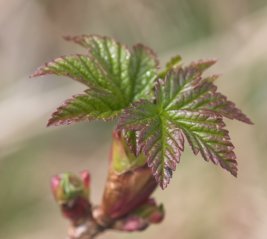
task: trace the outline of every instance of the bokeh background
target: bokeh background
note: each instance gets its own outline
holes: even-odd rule
[[[210,70],[223,75],[217,83],[222,91],[251,117],[256,125],[248,126],[238,122],[227,121],[231,136],[236,148],[239,165],[239,177],[235,179],[225,171],[195,156],[187,149],[169,187],[163,192],[159,190],[155,193],[157,200],[164,203],[167,214],[166,219],[160,226],[152,226],[143,233],[126,234],[109,232],[98,238],[120,239],[125,238],[155,239],[159,238],[170,239],[267,239],[267,165],[266,161],[267,147],[267,131],[266,127],[267,109],[267,0],[164,0],[109,0],[0,0],[0,70],[1,74],[0,87],[0,238],[15,239],[30,239],[65,238],[67,223],[61,216],[49,190],[49,178],[58,172],[71,171],[77,172],[86,168],[91,171],[93,180],[92,191],[93,202],[99,202],[105,181],[112,123],[81,123],[67,127],[45,128],[46,122],[52,112],[64,99],[83,90],[83,86],[68,79],[49,77],[34,79],[27,78],[39,65],[57,56],[84,51],[82,49],[63,40],[61,36],[86,33],[90,34],[95,33],[111,36],[129,45],[141,42],[154,49],[163,63],[172,55],[181,54],[185,62],[202,58],[218,58],[218,64]]]

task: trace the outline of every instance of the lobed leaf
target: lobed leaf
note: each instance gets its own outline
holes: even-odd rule
[[[235,153],[233,151],[234,147],[232,143],[230,142],[230,138],[227,130],[224,129],[225,124],[223,122],[221,116],[213,112],[209,111],[199,111],[179,110],[170,112],[172,121],[183,133],[186,137],[195,155],[196,154],[201,153],[202,157],[207,161],[211,161],[215,164],[219,164],[223,168],[230,172],[232,175],[237,176],[237,165]]]
[[[159,65],[156,54],[149,48],[141,44],[137,44],[133,46],[132,50],[128,49],[124,46],[110,38],[92,35],[84,35],[80,36],[70,37],[65,37],[66,40],[72,41],[88,49],[90,54],[97,58],[100,63],[100,65],[106,67],[108,72],[112,74],[124,73],[127,74],[122,76],[127,78],[124,85],[121,86],[124,92],[128,97],[131,102],[138,99],[147,98],[147,96],[151,95],[151,91],[157,73],[157,69]],[[127,56],[120,60],[118,60],[123,52],[127,52]],[[119,45],[126,51],[120,51]],[[111,65],[110,59],[114,58]],[[120,80],[119,83],[124,82]]]
[[[151,49],[141,44],[138,44],[133,47],[131,54],[130,61],[128,69],[129,76],[131,83],[130,99],[134,102],[134,100],[151,98],[152,94],[152,89],[154,86],[154,81],[157,74],[157,70],[159,63],[155,54]]]
[[[157,79],[154,90],[154,99],[153,103],[148,101],[141,101],[131,106],[120,116],[119,125],[119,129],[135,131],[138,136],[136,143],[136,147],[146,155],[148,164],[152,169],[153,174],[162,188],[166,187],[179,160],[184,147],[184,135],[195,154],[200,153],[205,160],[218,164],[235,176],[237,175],[237,166],[236,157],[233,151],[234,147],[230,140],[228,132],[224,127],[223,117],[240,120],[250,124],[251,122],[233,103],[220,93],[217,92],[217,88],[213,82],[217,79],[217,75],[202,78],[202,72],[212,65],[215,61],[200,61],[185,67],[180,66],[169,71],[164,80]]]
[[[32,76],[39,76],[49,74],[53,74],[63,76],[67,76],[84,84],[89,88],[86,92],[89,96],[83,96],[89,104],[88,107],[79,107],[75,114],[79,115],[73,121],[74,113],[69,111],[68,117],[68,107],[59,107],[60,113],[67,123],[69,116],[69,122],[81,121],[88,118],[93,119],[106,119],[118,114],[118,112],[126,107],[132,102],[142,98],[147,98],[151,95],[151,91],[156,74],[158,63],[156,56],[152,50],[140,44],[134,46],[132,50],[117,42],[111,38],[92,35],[84,35],[73,37],[66,37],[67,40],[75,42],[88,49],[88,55],[76,55],[61,57],[47,63],[36,71]],[[59,113],[57,110],[52,117],[52,122],[55,117],[59,118]],[[97,102],[96,111],[92,106],[91,101]],[[72,105],[77,102],[73,100],[67,102]],[[58,120],[56,124],[65,123],[65,121]],[[107,103],[112,105],[111,109],[105,106]],[[83,106],[86,104],[83,101]]]
[[[222,117],[239,120],[252,125],[251,121],[247,116],[222,94],[218,92],[214,82],[218,76],[214,75],[206,77],[202,76],[203,72],[214,64],[216,60],[205,60],[194,62],[187,66],[180,65],[181,57],[177,56],[170,60],[163,71],[157,72],[159,64],[155,54],[151,49],[140,44],[135,45],[130,49],[111,38],[93,35],[74,36],[64,38],[78,44],[87,49],[88,53],[84,55],[74,55],[57,58],[41,67],[32,76],[51,74],[67,76],[80,82],[88,87],[84,94],[75,96],[68,100],[54,112],[47,125],[69,124],[76,121],[100,119],[109,120],[120,115],[117,128],[123,137],[123,148],[126,142],[133,154],[128,166],[137,165],[143,165],[144,155],[147,159],[147,163],[160,186],[164,189],[169,183],[184,148],[184,136],[195,154],[200,153],[204,159],[219,165],[235,176],[237,175],[237,166],[236,157],[233,151],[234,147],[231,142]],[[116,165],[121,171],[125,167],[119,161]],[[126,156],[130,153],[125,151]]]
[[[99,87],[108,89],[108,83],[101,74],[100,69],[96,68],[94,62],[86,55],[72,55],[68,56],[65,56],[57,58],[47,63],[41,67],[32,75],[33,77],[45,75],[49,74],[53,74],[61,76],[67,76],[84,84],[89,87],[93,87],[97,86]]]
[[[168,105],[168,109],[171,110],[185,109],[192,110],[210,110],[230,119],[235,119],[249,124],[253,124],[251,120],[239,109],[235,105],[235,104],[227,99],[228,98],[217,91],[217,87],[213,83],[218,77],[218,75],[214,75],[204,78],[202,78],[196,74],[195,79],[191,79],[191,85],[189,86],[184,85],[182,88],[176,87],[176,82],[184,76],[189,69],[185,69],[181,68],[177,72],[171,71],[166,79],[165,88],[169,89],[172,87],[178,91],[178,94],[176,91],[176,97],[173,97],[174,100]],[[169,92],[169,97],[173,96]],[[189,80],[184,79],[185,82]],[[186,77],[191,78],[187,75]]]
[[[83,120],[92,120],[96,119],[109,120],[117,116],[120,110],[116,110],[116,107],[111,104],[107,99],[98,97],[91,96],[87,94],[77,95],[73,96],[73,98],[66,100],[64,104],[59,107],[52,115],[52,116],[48,122],[48,126],[52,126],[71,124],[71,123]]]
[[[184,148],[184,139],[181,130],[177,129],[168,118],[163,115],[159,114],[157,105],[154,104],[147,101],[142,101],[135,104],[120,117],[119,128],[138,131],[139,135],[137,143],[138,147],[141,148],[147,159],[148,166],[151,167],[154,176],[162,189],[166,188],[172,176],[172,171],[176,170],[176,165],[180,160],[180,155]]]

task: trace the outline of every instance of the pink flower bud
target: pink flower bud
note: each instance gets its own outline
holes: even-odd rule
[[[81,172],[80,175],[83,182],[85,188],[87,189],[91,188],[90,187],[91,178],[89,172],[86,170],[85,170]]]

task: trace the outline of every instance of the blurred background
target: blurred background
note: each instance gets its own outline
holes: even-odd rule
[[[65,238],[68,223],[62,218],[50,193],[49,184],[50,177],[56,173],[68,171],[78,172],[84,169],[90,169],[93,178],[92,197],[95,204],[100,200],[107,170],[107,158],[111,137],[112,123],[82,123],[66,127],[48,128],[44,127],[50,115],[63,100],[83,90],[83,86],[66,78],[47,77],[34,79],[27,78],[39,65],[57,56],[84,51],[82,49],[61,39],[63,35],[88,34],[98,34],[111,36],[129,45],[139,42],[146,44],[157,52],[162,63],[175,54],[181,54],[185,62],[205,58],[218,58],[218,63],[210,71],[222,74],[221,79],[217,81],[220,91],[224,93],[253,119],[255,126],[249,126],[235,121],[227,122],[239,162],[239,177],[235,179],[225,171],[195,156],[187,149],[169,187],[163,192],[159,190],[155,193],[157,200],[164,203],[167,213],[165,221],[160,226],[152,226],[143,233],[125,234],[110,231],[98,238],[112,239],[133,238],[147,239],[151,238],[178,239],[265,239],[267,234],[267,163],[266,159],[267,145],[266,119],[267,115],[267,4],[266,0],[198,0],[138,0],[134,1],[120,0],[8,0],[0,0],[0,70],[1,74],[0,87],[0,238],[15,239],[30,239]]]

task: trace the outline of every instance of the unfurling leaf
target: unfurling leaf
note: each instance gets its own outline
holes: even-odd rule
[[[184,138],[185,136],[192,149],[195,154],[200,153],[205,160],[218,164],[235,176],[237,175],[237,166],[236,157],[233,151],[234,147],[230,140],[228,131],[224,129],[225,125],[223,121],[223,117],[239,120],[248,123],[252,123],[232,102],[228,101],[226,97],[217,92],[217,87],[212,83],[218,76],[202,77],[202,72],[212,65],[215,61],[200,61],[185,67],[178,67],[169,71],[164,80],[158,78],[154,90],[154,101],[143,100],[133,104],[120,116],[118,127],[120,129],[135,131],[138,136],[137,146],[147,157],[147,161],[157,181],[163,189],[167,186],[177,163],[179,163],[181,153],[184,147]]]
[[[66,39],[77,43],[88,49],[88,55],[76,55],[61,57],[50,62],[39,68],[32,76],[37,76],[51,74],[67,76],[84,84],[89,88],[83,96],[69,100],[54,113],[48,124],[49,125],[67,124],[73,122],[84,120],[102,119],[104,120],[112,118],[131,103],[142,98],[147,98],[151,95],[151,91],[157,73],[158,63],[156,56],[152,50],[140,44],[134,46],[132,50],[110,38],[91,35],[87,35],[74,37],[66,37]]]
[[[82,35],[71,37],[65,37],[66,40],[79,44],[86,49],[87,53],[82,55],[73,55],[57,58],[41,67],[32,76],[37,76],[51,74],[69,77],[84,84],[87,88],[83,94],[76,95],[69,99],[53,113],[48,125],[62,125],[84,120],[109,120],[119,117],[117,132],[120,137],[114,144],[114,151],[118,156],[112,165],[115,173],[123,174],[147,163],[160,186],[164,189],[169,182],[184,149],[184,140],[186,138],[195,155],[200,153],[205,160],[219,165],[235,176],[237,175],[237,166],[236,157],[233,151],[234,147],[230,140],[228,132],[223,121],[224,117],[241,121],[252,125],[252,121],[225,96],[217,91],[217,86],[213,83],[218,77],[217,75],[203,76],[204,72],[216,62],[215,60],[201,60],[185,66],[181,63],[181,57],[177,55],[169,61],[159,73],[159,64],[155,54],[151,49],[140,44],[135,45],[130,49],[111,38],[93,35]]]
[[[176,128],[174,124],[169,119],[167,114],[161,114],[158,106],[148,101],[141,101],[136,103],[123,114],[120,118],[119,127],[126,129],[139,131],[139,137],[137,143],[147,158],[148,166],[152,168],[152,172],[160,186],[165,189],[172,176],[172,171],[175,170],[176,166],[180,159],[181,151],[183,151],[184,143],[182,132],[180,129]]]
[[[161,71],[158,75],[159,78],[165,78],[168,72],[173,69],[178,67],[181,62],[182,59],[180,55],[178,55],[176,56],[171,58],[166,64],[165,69]]]

